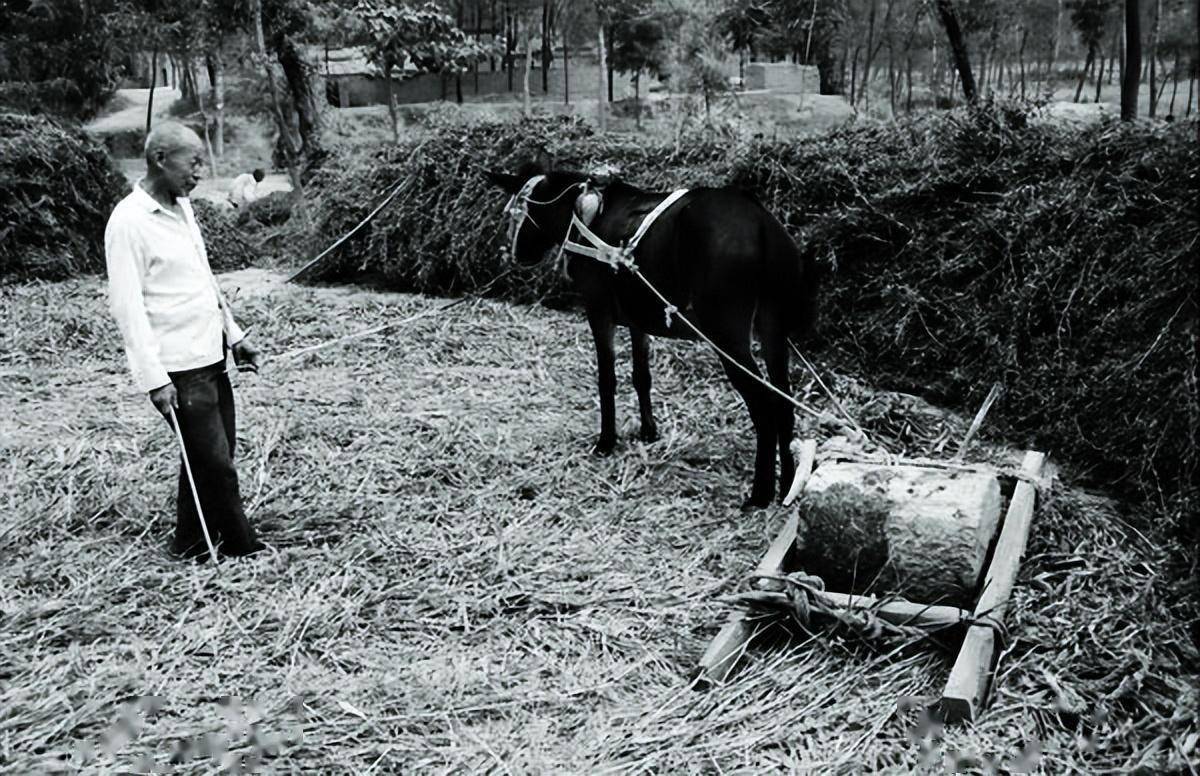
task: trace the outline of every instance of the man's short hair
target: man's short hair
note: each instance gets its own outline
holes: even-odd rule
[[[154,157],[160,152],[168,154],[184,146],[200,143],[199,138],[193,130],[177,122],[163,122],[155,125],[146,137],[144,148],[145,157],[148,163],[155,163]]]
[[[265,171],[261,168],[257,168],[253,170],[253,177],[257,182],[261,182],[265,177]]]

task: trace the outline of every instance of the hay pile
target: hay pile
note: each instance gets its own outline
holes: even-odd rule
[[[130,188],[103,148],[81,131],[42,116],[0,112],[0,281],[36,278],[57,279],[104,270],[103,231],[111,210]]]
[[[323,268],[326,279],[371,276],[399,289],[451,294],[478,288],[501,273],[502,197],[481,175],[488,168],[511,170],[543,144],[568,166],[585,167],[593,161],[616,161],[634,183],[660,188],[728,182],[754,192],[829,269],[818,333],[842,364],[875,382],[972,411],[994,381],[1008,390],[989,418],[989,431],[1025,439],[1128,493],[1175,498],[1164,510],[1168,522],[1182,524],[1200,505],[1196,444],[1200,430],[1197,360],[1195,255],[1200,228],[1195,212],[1200,164],[1195,123],[1063,127],[1041,121],[1012,106],[988,106],[978,111],[941,114],[897,123],[852,125],[814,138],[740,141],[732,136],[693,136],[675,142],[592,135],[586,126],[566,119],[441,124],[393,149],[347,160],[322,177],[314,243],[323,247],[342,234],[398,184],[401,195]],[[515,300],[571,298],[553,267],[506,277],[491,292]]]
[[[837,631],[753,653],[733,685],[702,694],[689,689],[687,675],[726,611],[713,603],[753,567],[784,515],[738,512],[753,453],[749,421],[714,359],[698,344],[658,343],[652,362],[662,441],[640,444],[632,390],[623,382],[619,412],[623,446],[613,458],[588,454],[596,423],[593,356],[586,326],[579,316],[485,301],[289,365],[278,362],[239,386],[239,467],[250,514],[279,553],[211,568],[166,559],[176,467],[172,436],[129,382],[98,279],[0,288],[0,326],[28,334],[0,356],[0,402],[11,410],[1,422],[0,599],[0,770],[21,774],[73,769],[145,772],[174,758],[194,771],[246,758],[246,768],[286,773],[470,771],[596,772],[604,769],[909,772],[927,766],[1039,761],[1046,772],[1178,771],[1197,761],[1195,653],[1167,606],[1174,594],[1161,570],[1165,550],[1127,526],[1114,504],[1063,486],[1046,495],[1016,593],[1012,642],[989,715],[972,729],[942,730],[895,700],[934,696],[945,680],[949,662],[935,647],[879,652]],[[260,297],[228,278],[243,320],[272,352],[280,352],[427,311],[437,300],[335,289],[278,288]],[[966,423],[923,406],[910,417],[931,419],[904,436],[913,454],[930,453],[943,433],[960,440]],[[870,390],[817,364],[853,413],[914,401]],[[821,390],[797,369],[797,393],[821,407]],[[903,446],[882,421],[870,432],[894,448]],[[620,349],[618,374],[628,374],[628,349]],[[823,434],[802,416],[799,433]]]
[[[194,199],[191,203],[203,237],[210,265],[215,272],[231,271],[249,266],[261,257],[248,232],[240,226],[238,216],[229,208],[201,199]]]

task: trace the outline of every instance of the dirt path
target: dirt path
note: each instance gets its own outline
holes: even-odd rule
[[[114,100],[123,106],[112,113],[98,117],[85,125],[84,129],[90,133],[103,135],[145,127],[145,118],[151,90],[147,88],[117,89]],[[154,89],[154,97],[153,114],[156,118],[164,115],[173,103],[179,99],[180,94],[177,89],[165,86]]]

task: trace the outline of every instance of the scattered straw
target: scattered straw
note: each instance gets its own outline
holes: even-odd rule
[[[198,773],[244,757],[246,768],[285,773],[470,771],[911,770],[923,763],[1039,757],[1049,772],[1183,769],[1196,759],[1195,655],[1170,611],[1161,545],[1126,528],[1118,504],[1060,486],[1037,516],[1010,623],[1015,638],[1003,660],[995,703],[975,728],[945,731],[896,701],[937,695],[949,665],[935,645],[879,652],[836,630],[755,649],[729,685],[702,694],[690,690],[686,677],[726,611],[714,601],[750,572],[783,518],[779,511],[738,512],[753,453],[749,421],[712,357],[698,344],[657,343],[653,363],[661,442],[638,444],[633,391],[623,387],[619,409],[623,445],[611,459],[588,454],[597,423],[591,338],[579,316],[484,301],[341,350],[326,350],[238,381],[240,474],[253,520],[275,552],[223,562],[221,573],[166,557],[177,470],[172,435],[127,378],[97,281],[0,288],[0,325],[22,337],[0,355],[0,478],[0,771],[29,774],[70,768],[147,770],[174,757]],[[345,290],[280,287],[268,295],[242,294],[238,310],[270,351],[281,352],[420,312],[437,300]],[[963,438],[963,419],[916,407],[904,427],[890,408],[913,401],[874,393],[818,364],[831,387],[873,435],[916,454],[932,454],[926,440]],[[797,369],[798,394],[824,408],[823,391]],[[825,434],[799,417],[800,434]]]

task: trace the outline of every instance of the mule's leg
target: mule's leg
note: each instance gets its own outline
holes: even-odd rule
[[[775,426],[780,464],[780,477],[779,498],[784,498],[795,476],[795,465],[791,450],[791,444],[794,433],[794,408],[792,404],[781,397],[773,395],[772,402],[776,409]],[[789,372],[789,354],[786,336],[779,330],[762,331],[763,354],[770,383],[787,395],[791,396]]]
[[[633,384],[638,398],[641,424],[640,437],[643,442],[655,442],[658,438],[657,426],[653,416],[651,401],[651,375],[649,363],[650,349],[650,338],[645,332],[631,327],[632,375]]]
[[[597,369],[601,419],[600,434],[592,451],[598,455],[609,455],[614,451],[616,440],[615,417],[615,392],[616,388],[614,342],[615,323],[611,315],[596,311],[588,311],[588,320],[593,335],[597,358]]]
[[[772,394],[751,375],[761,379],[761,373],[752,355],[750,344],[750,321],[708,327],[710,336],[717,345],[748,371],[743,370],[723,359],[722,364],[731,383],[741,396],[748,409],[756,434],[756,451],[752,489],[749,498],[742,504],[743,508],[767,507],[775,494],[775,478],[776,414]]]

